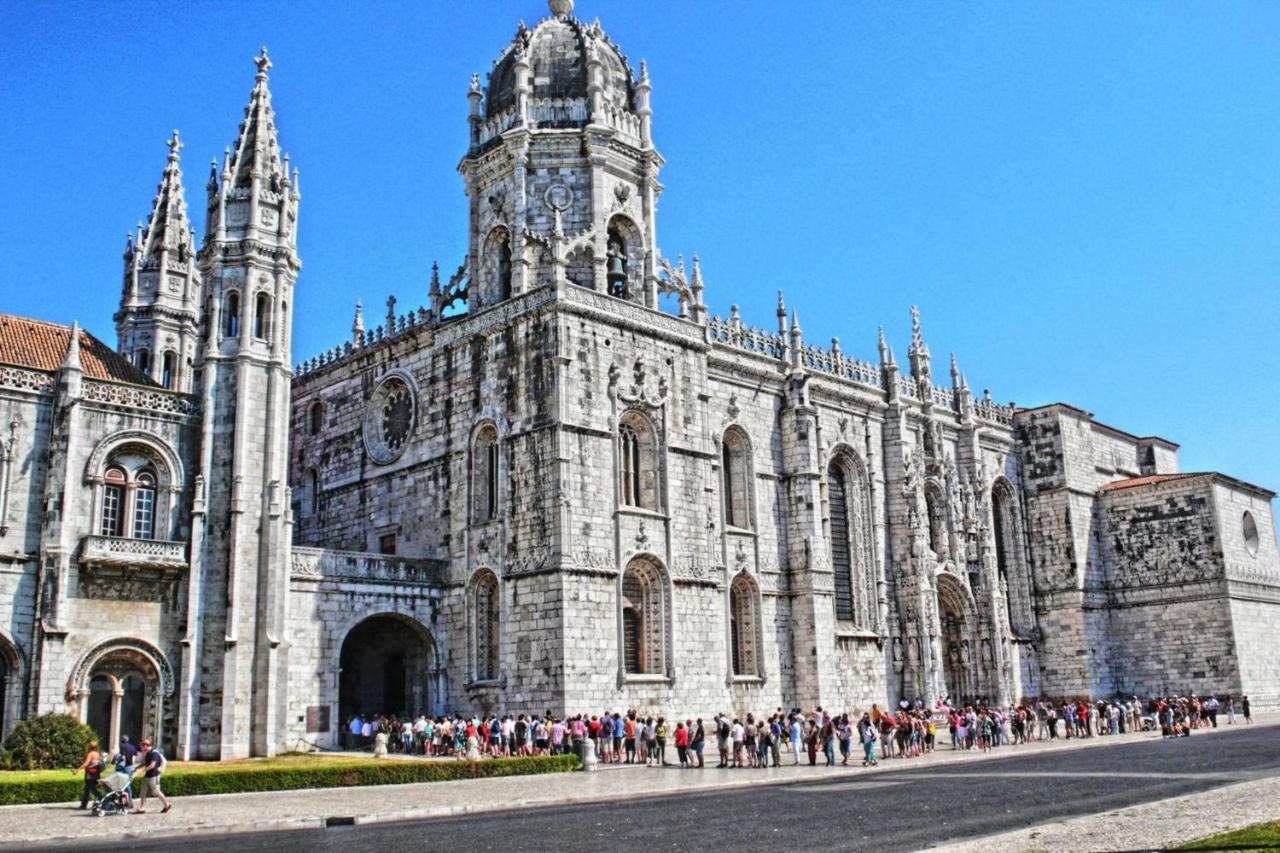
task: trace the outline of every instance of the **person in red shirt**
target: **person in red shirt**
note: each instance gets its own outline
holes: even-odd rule
[[[678,722],[676,728],[674,736],[681,769],[688,769],[688,757],[689,731],[683,722]]]

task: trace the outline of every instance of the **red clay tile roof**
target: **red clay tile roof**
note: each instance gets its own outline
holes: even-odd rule
[[[1143,486],[1175,480],[1193,478],[1205,475],[1197,473],[1179,473],[1177,474],[1161,474],[1144,476],[1122,480],[1106,484],[1099,489],[1099,493],[1102,493]]]
[[[0,363],[49,372],[57,371],[65,358],[70,338],[70,327],[6,314],[0,314]],[[120,354],[82,328],[79,333],[80,359],[85,376],[96,379],[143,385],[157,385]]]

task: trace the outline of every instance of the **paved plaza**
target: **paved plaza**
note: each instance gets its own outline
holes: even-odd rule
[[[1280,716],[1270,716],[1253,725],[1202,731],[1188,739],[1163,740],[1150,733],[1004,747],[991,754],[955,753],[947,747],[921,759],[883,761],[878,767],[796,768],[688,771],[638,767],[607,767],[601,772],[362,788],[180,798],[172,814],[92,819],[64,804],[0,808],[0,849],[23,849],[54,840],[46,849],[172,850],[173,836],[199,837],[202,850],[403,850],[429,836],[439,849],[499,849],[533,851],[700,849],[775,849],[781,836],[788,850],[864,849],[907,850],[959,842],[971,850],[1129,850],[1165,844],[1280,815]]]

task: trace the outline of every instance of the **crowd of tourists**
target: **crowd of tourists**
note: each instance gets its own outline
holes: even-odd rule
[[[583,756],[588,740],[599,763],[705,768],[707,753],[714,749],[718,768],[764,768],[785,763],[833,766],[859,760],[865,767],[890,758],[913,758],[936,750],[941,741],[954,750],[984,751],[1033,741],[1099,737],[1158,730],[1166,737],[1189,736],[1196,728],[1217,727],[1220,715],[1233,725],[1238,715],[1252,723],[1249,698],[1189,696],[1142,699],[1135,697],[1096,701],[1031,701],[1001,707],[984,701],[927,704],[902,700],[897,708],[872,707],[868,712],[841,713],[778,709],[771,714],[718,714],[708,721],[698,718],[681,719],[629,710],[563,718],[552,714],[484,715],[403,718],[393,715],[352,716],[345,724],[347,746],[370,749],[377,754],[395,753],[467,759],[576,753]]]

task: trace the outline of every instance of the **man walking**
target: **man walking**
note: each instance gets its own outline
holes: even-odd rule
[[[163,755],[159,749],[153,748],[150,739],[144,739],[141,744],[143,757],[142,764],[144,775],[139,806],[134,814],[145,813],[147,798],[153,796],[159,799],[163,804],[162,813],[166,813],[172,808],[172,803],[161,791],[160,782],[165,762]]]

